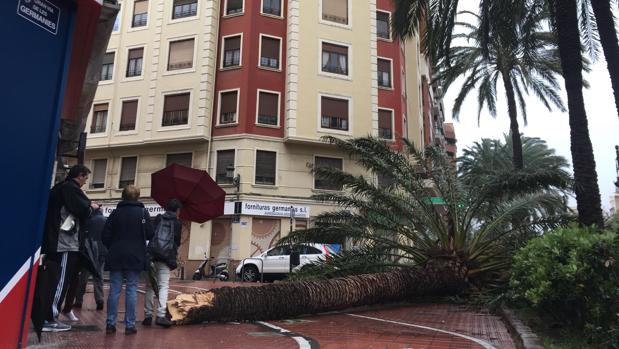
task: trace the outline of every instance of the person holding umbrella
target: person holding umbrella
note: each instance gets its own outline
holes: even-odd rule
[[[133,185],[127,185],[122,192],[122,201],[118,203],[117,207],[108,218],[102,234],[102,242],[107,248],[108,252],[105,263],[105,269],[110,271],[110,292],[108,296],[107,310],[106,333],[111,334],[116,333],[116,324],[118,305],[123,279],[126,279],[125,306],[125,335],[138,333],[135,326],[135,309],[137,301],[137,289],[140,272],[148,269],[148,261],[146,251],[146,241],[152,239],[153,231],[149,214],[142,203],[138,201],[140,194],[139,188]]]
[[[178,218],[182,204],[178,199],[172,198],[167,205],[165,213],[157,216],[153,238],[149,242],[147,249],[149,255],[154,266],[155,277],[158,290],[158,308],[156,311],[156,324],[165,328],[169,328],[172,324],[170,320],[166,318],[167,301],[170,275],[170,271],[176,269],[177,265],[177,250],[181,242],[182,223]],[[153,309],[153,299],[155,295],[155,291],[151,283],[147,283],[146,295],[144,312],[145,316],[142,324],[146,326],[152,325]]]

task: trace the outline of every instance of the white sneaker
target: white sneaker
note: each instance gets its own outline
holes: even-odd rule
[[[79,318],[75,315],[73,311],[72,310],[68,313],[61,313],[64,317],[70,321],[75,322],[79,321]]]

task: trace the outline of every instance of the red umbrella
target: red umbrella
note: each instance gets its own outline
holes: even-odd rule
[[[223,215],[224,211],[225,191],[219,187],[206,171],[191,168],[176,164],[173,164],[151,175],[151,195],[156,202],[165,207],[172,198],[176,198],[182,202],[183,208],[181,209],[180,218],[198,223],[203,223],[209,220]]]

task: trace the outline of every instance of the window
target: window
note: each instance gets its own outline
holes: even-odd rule
[[[322,0],[322,19],[327,21],[334,22],[339,24],[348,25],[348,0]]]
[[[133,77],[142,75],[143,58],[143,54],[144,48],[136,48],[128,50],[128,61],[127,68],[126,77]]]
[[[281,16],[281,0],[262,0],[262,13],[264,14],[268,14],[276,16]]]
[[[243,13],[243,4],[244,0],[226,0],[226,10],[225,14],[228,15]]]
[[[172,19],[176,19],[194,16],[197,14],[197,0],[174,0],[173,11]]]
[[[276,152],[256,150],[256,154],[255,175],[255,184],[271,185],[275,185],[276,169]]]
[[[134,7],[132,23],[132,27],[141,27],[147,25],[148,17],[148,0],[136,0],[134,3]]]
[[[322,71],[325,72],[343,75],[348,75],[348,47],[322,42]]]
[[[108,106],[107,102],[102,104],[95,104],[93,107],[93,117],[92,117],[90,133],[93,134],[98,133],[102,133],[106,132],[107,119],[108,113]]]
[[[278,124],[279,99],[279,95],[275,93],[271,93],[262,91],[259,91],[258,102],[258,115],[257,122],[261,124],[277,126]]]
[[[393,125],[392,120],[393,112],[389,110],[379,109],[378,113],[379,118],[378,123],[379,130],[378,131],[379,138],[386,139],[390,140],[393,139]]]
[[[228,92],[222,92],[220,95],[220,107],[219,124],[231,124],[237,122],[237,107],[238,91],[230,91]]]
[[[229,177],[227,172],[227,168],[230,167],[234,168],[235,162],[234,160],[235,156],[235,150],[221,150],[217,152],[216,180],[217,184],[231,184],[233,181],[233,177]]]
[[[321,127],[331,129],[347,131],[349,128],[349,113],[348,100],[329,97],[321,96]]]
[[[119,3],[118,5],[120,8],[120,9],[116,16],[113,26],[113,32],[115,33],[119,31],[122,17],[122,4]]]
[[[281,41],[280,39],[263,36],[261,36],[260,57],[260,66],[268,68],[279,69],[280,67],[280,45]]]
[[[378,83],[378,87],[392,88],[391,73],[391,61],[386,59],[380,59],[380,57],[377,61],[378,69],[377,75]]]
[[[316,255],[318,254],[322,254],[322,251],[315,247],[306,245],[301,245],[301,254],[312,254]],[[305,223],[307,223],[306,221]]]
[[[177,164],[188,167],[192,167],[192,153],[180,153],[178,154],[168,154],[166,157],[166,167],[172,164]]]
[[[90,189],[100,189],[105,187],[105,179],[106,175],[107,159],[98,159],[93,161],[93,169],[90,184]]]
[[[315,189],[328,190],[342,190],[342,186],[336,183],[329,179],[320,176],[315,173],[314,184]],[[343,160],[334,158],[322,157],[317,156],[315,159],[315,169],[326,167],[336,168],[337,169],[342,170],[342,164]]]
[[[222,65],[224,68],[229,67],[239,66],[241,57],[241,36],[230,37],[224,38],[224,50],[223,61]]]
[[[118,184],[119,189],[124,189],[127,185],[131,185],[135,184],[136,171],[137,167],[137,157],[125,157],[121,159],[121,168],[119,182],[119,186]]]
[[[162,126],[167,126],[184,125],[188,123],[188,118],[190,95],[189,93],[183,93],[179,94],[166,95],[164,101],[164,109],[162,121]]]
[[[182,40],[170,42],[169,50],[168,65],[168,71],[184,69],[188,69],[193,67],[194,45],[194,38],[190,39]]]
[[[109,80],[113,79],[114,61],[115,57],[115,52],[108,52],[103,57],[101,73],[100,80],[103,81]]]
[[[377,11],[376,15],[377,21],[377,37],[389,40],[391,37],[390,32],[391,34],[390,21],[390,13],[381,11]]]
[[[135,130],[138,104],[138,100],[132,100],[128,101],[123,101],[122,104],[121,118],[120,122],[119,131],[124,131]]]
[[[274,248],[267,252],[267,256],[284,256],[289,255],[291,254],[290,247],[291,246],[285,245],[283,246],[279,246]]]

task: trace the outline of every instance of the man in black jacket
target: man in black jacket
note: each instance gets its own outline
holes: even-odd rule
[[[149,242],[149,253],[155,267],[158,287],[158,308],[153,310],[153,298],[155,293],[150,283],[146,284],[145,306],[144,310],[145,314],[145,318],[142,323],[146,326],[150,326],[152,323],[153,312],[156,311],[156,316],[155,324],[169,329],[172,323],[166,317],[166,310],[169,286],[170,272],[177,268],[177,250],[181,242],[182,223],[178,218],[182,205],[178,199],[171,199],[167,206],[164,214],[157,216],[154,235],[152,241]]]
[[[52,304],[43,327],[43,332],[56,332],[70,330],[70,326],[57,321],[59,310],[73,277],[77,276],[78,262],[87,220],[93,211],[98,209],[99,205],[91,202],[80,188],[88,181],[90,171],[86,166],[76,165],[71,168],[65,181],[57,184],[51,189],[49,198],[43,239],[42,252],[45,256],[44,263],[48,273],[51,287],[48,291],[48,296]]]

